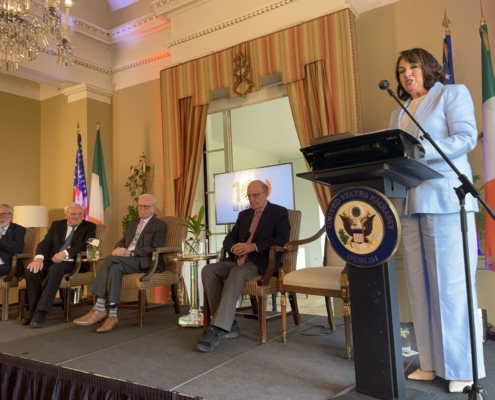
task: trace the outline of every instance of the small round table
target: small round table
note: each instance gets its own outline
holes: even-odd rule
[[[190,274],[191,298],[189,314],[179,318],[179,325],[182,327],[203,327],[203,314],[201,310],[199,299],[198,268],[199,261],[211,260],[219,257],[218,253],[210,253],[206,254],[181,254],[169,257],[168,260],[174,262],[181,262],[190,261]]]

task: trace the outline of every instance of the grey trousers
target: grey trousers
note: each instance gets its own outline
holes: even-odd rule
[[[236,309],[236,303],[243,290],[245,283],[254,277],[260,274],[257,266],[253,263],[249,261],[239,266],[235,262],[229,261],[221,261],[221,262],[210,264],[205,266],[202,271],[202,281],[206,292],[211,313],[213,317],[211,324],[230,332],[234,320]]]
[[[91,292],[99,297],[97,298],[105,299],[116,304],[119,304],[122,287],[122,280],[125,274],[139,273],[142,272],[139,265],[139,260],[135,257],[112,256],[105,257],[94,281],[91,287]]]

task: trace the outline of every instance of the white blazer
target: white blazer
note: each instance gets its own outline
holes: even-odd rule
[[[417,109],[414,117],[458,169],[472,181],[472,171],[466,154],[475,148],[478,136],[475,119],[473,103],[469,92],[464,85],[444,85],[437,82],[429,91]],[[421,132],[417,126],[411,121],[406,130],[410,134],[419,140],[425,149],[427,165],[444,176],[444,178],[424,181],[417,187],[408,189],[404,212],[407,216],[417,213],[429,213],[442,214],[460,212],[459,200],[453,188],[460,186],[461,183],[454,172],[428,141],[419,139]],[[397,109],[391,114],[390,128],[400,128],[400,121],[404,113],[403,109]],[[467,211],[478,211],[477,202],[469,193],[465,200]],[[405,105],[409,105],[410,99]]]

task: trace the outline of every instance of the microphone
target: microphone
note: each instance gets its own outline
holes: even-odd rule
[[[385,90],[389,89],[390,85],[389,81],[387,80],[381,80],[379,83],[379,87],[381,90]]]
[[[394,100],[398,103],[401,108],[410,118],[423,134],[424,135],[420,135],[420,139],[423,140],[425,136],[431,143],[432,141],[430,136],[416,120],[402,103],[397,97],[393,91],[389,88],[390,84],[388,80],[381,80],[378,85],[381,90],[386,90],[390,96],[394,98]],[[432,144],[436,149],[436,144]]]

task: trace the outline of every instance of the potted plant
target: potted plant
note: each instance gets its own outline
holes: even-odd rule
[[[147,176],[150,170],[151,172],[151,167],[145,163],[146,156],[143,152],[139,159],[139,163],[136,165],[131,165],[130,168],[132,172],[124,186],[128,189],[132,198],[132,203],[127,206],[128,214],[122,219],[122,224],[124,235],[131,221],[139,217],[137,206],[138,200],[140,195],[147,193]]]
[[[201,233],[204,232],[206,237],[207,236],[211,235],[211,232],[207,229],[205,224],[202,223],[205,211],[205,207],[201,206],[199,213],[193,216],[186,216],[184,224],[179,224],[179,225],[187,227],[190,234],[189,238],[183,239],[182,248],[183,254],[189,255],[194,254],[205,254],[207,250],[207,238],[200,238]]]

